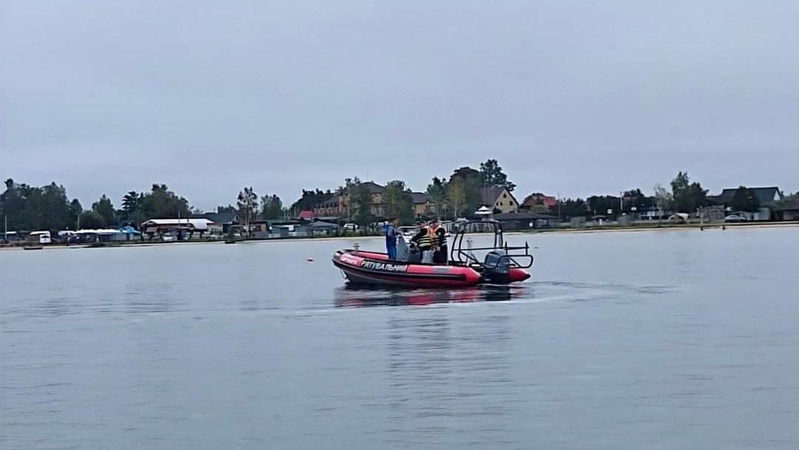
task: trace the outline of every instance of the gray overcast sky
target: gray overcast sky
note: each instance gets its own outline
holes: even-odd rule
[[[258,194],[276,193],[289,205],[306,188],[336,188],[348,175],[382,182],[402,178],[415,190],[423,190],[434,175],[447,176],[456,168],[495,158],[518,187],[517,198],[536,190],[568,197],[613,193],[637,186],[650,194],[654,183],[667,184],[681,169],[716,194],[722,187],[776,185],[786,191],[798,191],[799,103],[799,1],[731,0],[648,2],[637,0],[604,1],[321,1],[44,1],[5,1],[0,8],[0,176],[39,186],[56,180],[87,207],[105,192],[117,207],[126,190],[146,191],[153,182],[164,183],[203,210],[234,202],[240,188],[252,185]]]

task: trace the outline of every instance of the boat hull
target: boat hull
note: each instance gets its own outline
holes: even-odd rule
[[[477,268],[465,266],[418,264],[389,260],[388,255],[384,253],[354,250],[338,250],[333,257],[333,264],[342,271],[349,282],[353,284],[364,285],[402,287],[439,287],[448,288],[469,287],[481,284],[508,284],[523,281],[530,278],[530,274],[519,268],[511,268],[501,281],[484,277]]]
[[[333,264],[343,272],[350,283],[364,285],[404,287],[449,287],[453,288],[474,286],[480,283],[482,279],[479,273],[470,267],[461,267],[441,265],[416,264],[397,261],[389,261],[386,254],[355,251],[337,251],[333,258]]]
[[[530,278],[531,276],[528,272],[521,268],[513,267],[508,270],[507,277],[501,281],[495,280],[492,284],[509,284],[524,281]],[[366,258],[375,260],[388,261],[388,255],[384,253],[365,251],[358,251],[358,254]],[[488,281],[481,278],[480,283],[478,284],[488,283]],[[470,268],[472,270],[480,275],[480,271]],[[453,266],[436,266],[439,267],[455,267]],[[421,267],[429,267],[431,266],[424,265]]]

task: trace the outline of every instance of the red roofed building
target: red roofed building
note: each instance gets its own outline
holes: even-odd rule
[[[526,197],[520,208],[521,210],[528,211],[539,209],[544,209],[548,212],[551,212],[557,209],[558,202],[556,198],[551,196],[547,196],[541,193],[535,193]]]
[[[305,210],[300,212],[298,218],[301,220],[305,220],[309,221],[313,220],[316,216],[313,210]]]

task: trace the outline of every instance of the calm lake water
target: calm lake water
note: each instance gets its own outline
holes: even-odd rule
[[[509,242],[536,245],[532,279],[512,289],[388,292],[345,289],[341,274],[330,262],[333,251],[353,241],[306,241],[236,244],[183,244],[130,248],[0,251],[0,449],[401,449],[625,449],[799,449],[799,228],[508,236]],[[360,239],[363,248],[381,249],[381,239]]]

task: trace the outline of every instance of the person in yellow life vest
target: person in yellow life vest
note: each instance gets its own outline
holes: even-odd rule
[[[433,254],[435,249],[436,237],[431,227],[422,222],[420,225],[420,230],[412,237],[410,241],[416,244],[421,254],[421,263],[426,264],[433,264]]]

